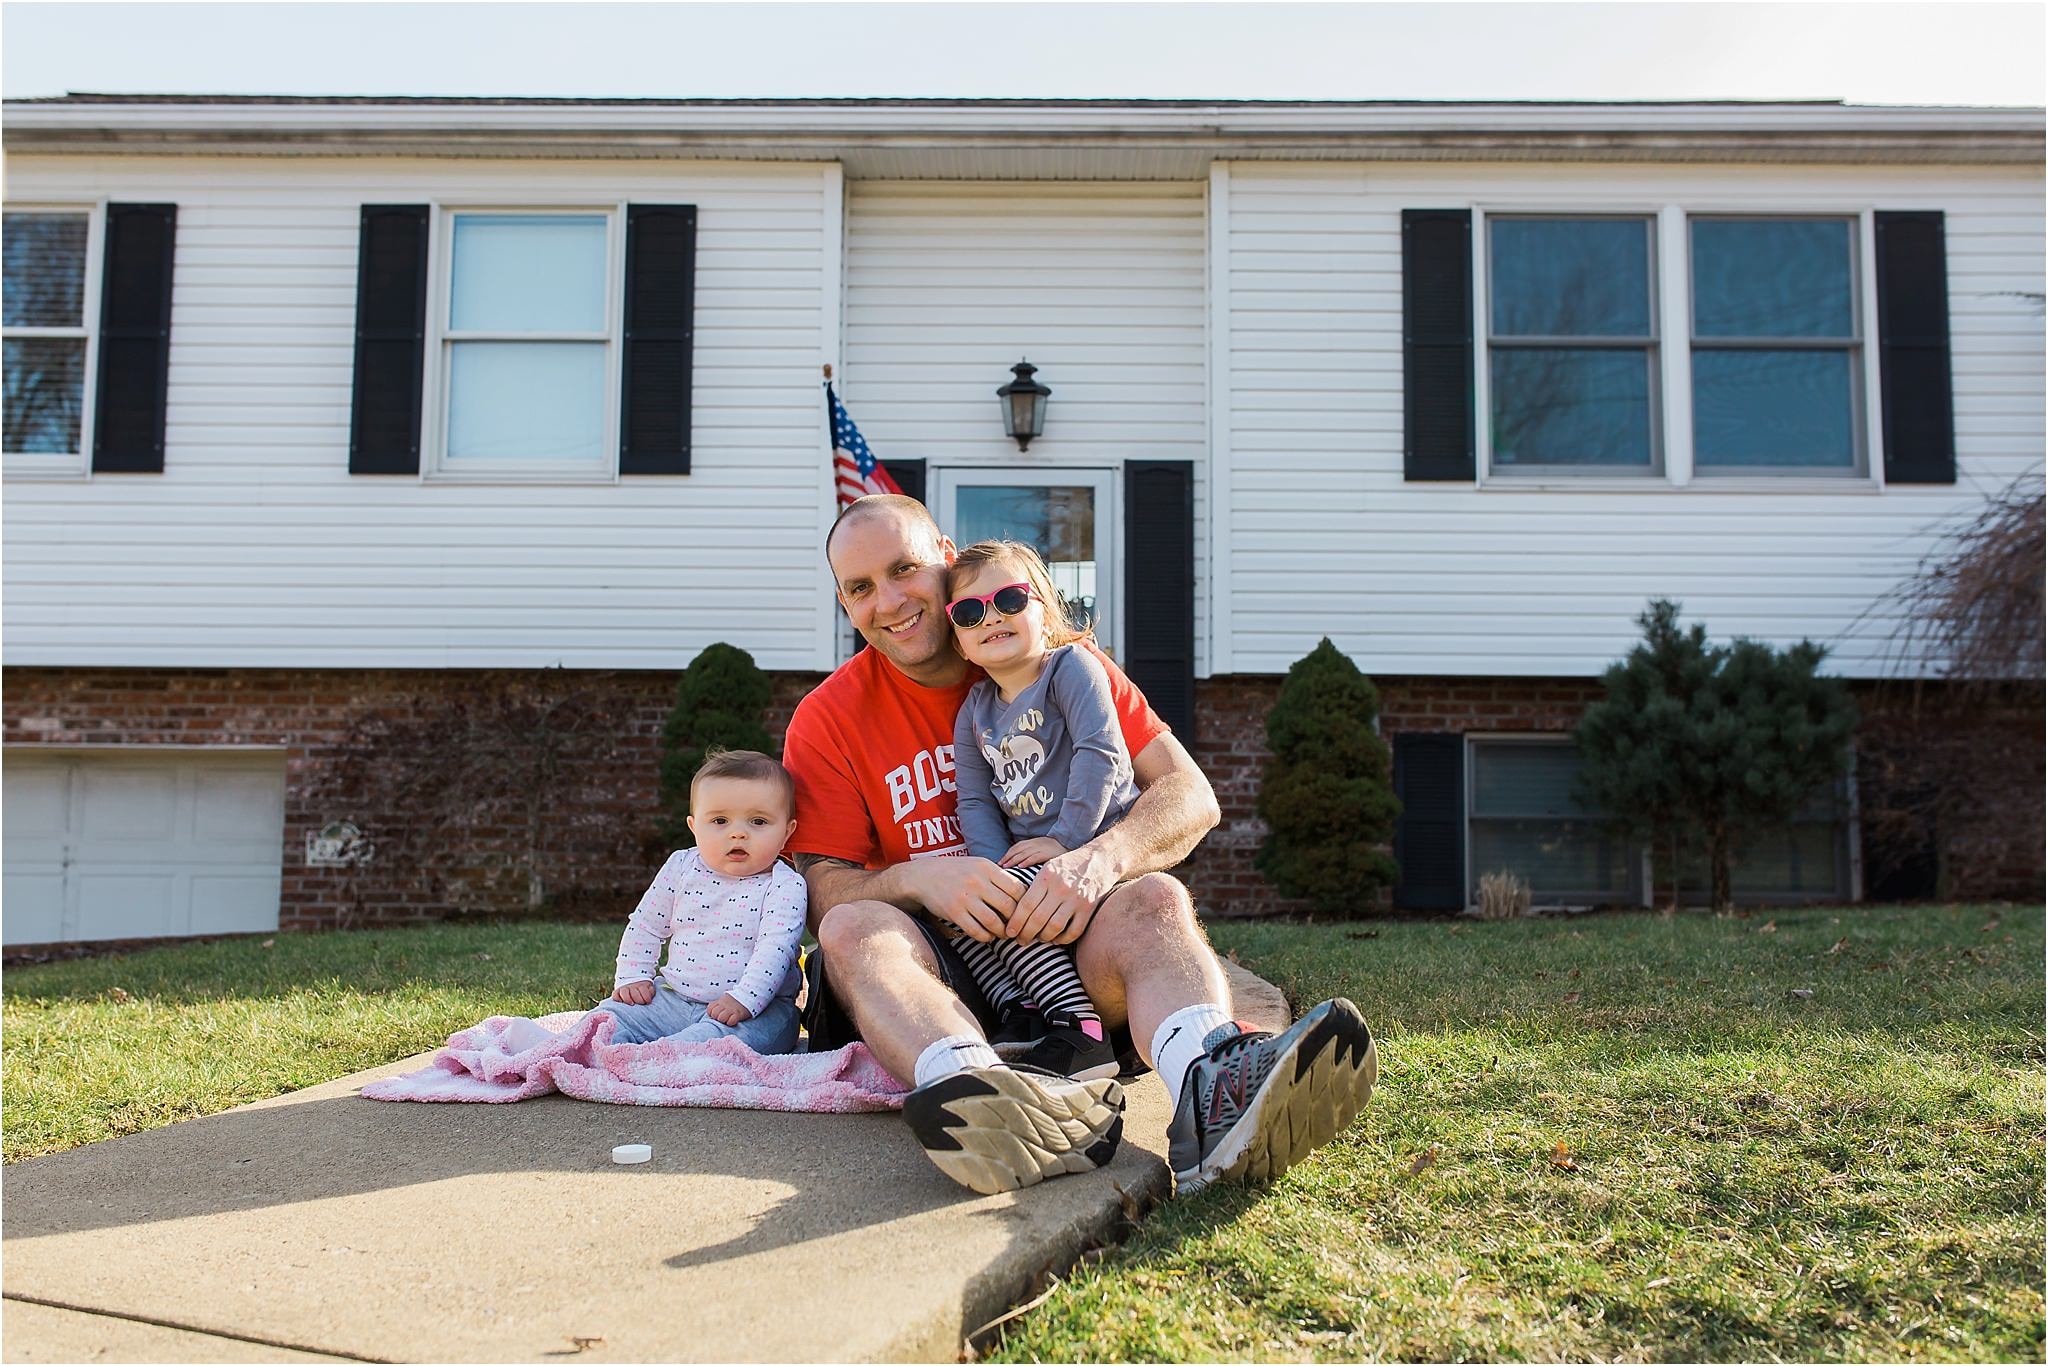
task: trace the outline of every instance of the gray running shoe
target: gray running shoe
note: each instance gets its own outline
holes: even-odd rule
[[[1250,1031],[1237,1024],[1220,1025],[1204,1039],[1205,1054],[1191,1065],[1168,1130],[1169,1162],[1175,1172],[1177,1192],[1192,1193],[1222,1179],[1268,1182],[1341,1131],[1367,1104],[1377,1076],[1377,1053],[1369,1031],[1352,1001],[1339,998],[1319,1004],[1280,1035]]]
[[[953,1180],[985,1195],[1031,1186],[1050,1176],[1092,1170],[1110,1162],[1122,1134],[1123,1091],[1113,1079],[1082,1081],[1015,1066],[964,1070],[936,1080],[909,1093],[902,1114],[932,1161]]]

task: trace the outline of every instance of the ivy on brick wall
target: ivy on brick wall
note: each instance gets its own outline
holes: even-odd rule
[[[476,673],[460,688],[401,694],[354,718],[307,794],[316,809],[362,828],[370,856],[347,869],[352,903],[370,911],[397,903],[421,904],[442,915],[605,913],[629,906],[641,888],[618,885],[618,868],[644,862],[653,851],[654,813],[632,795],[630,773],[646,756],[621,709],[614,675],[549,669]]]

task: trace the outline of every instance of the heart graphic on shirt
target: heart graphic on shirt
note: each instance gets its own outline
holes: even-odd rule
[[[1004,799],[1012,801],[1033,781],[1044,763],[1045,753],[1043,746],[1036,740],[1024,735],[1006,736],[999,748],[982,747],[992,769],[994,786]]]

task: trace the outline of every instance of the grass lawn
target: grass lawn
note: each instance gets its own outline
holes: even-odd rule
[[[1358,1000],[1382,1041],[1382,1086],[1365,1121],[1265,1194],[1225,1188],[1160,1207],[1123,1247],[1072,1274],[988,1352],[992,1359],[2042,1359],[2043,1349],[2043,914],[2037,907],[1786,911],[1724,921],[1702,916],[1323,926],[1218,923],[1214,939],[1303,1003],[1341,992]],[[5,1159],[11,1161],[232,1106],[419,1051],[487,1013],[535,1014],[586,1004],[605,988],[615,926],[522,924],[307,936],[185,947],[8,971],[4,996]]]

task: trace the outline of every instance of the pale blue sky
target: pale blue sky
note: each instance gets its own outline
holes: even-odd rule
[[[1862,103],[2043,105],[2045,10],[2041,4],[1496,3],[1033,3],[243,4],[8,3],[0,7],[0,86],[8,97],[95,92],[715,97],[968,96],[1385,99],[1840,98]]]

